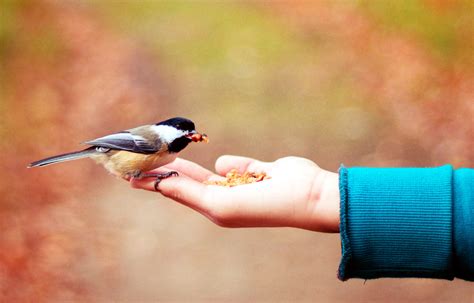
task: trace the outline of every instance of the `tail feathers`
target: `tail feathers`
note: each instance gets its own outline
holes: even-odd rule
[[[81,151],[80,151],[63,154],[47,158],[33,162],[27,166],[29,167],[27,168],[36,167],[46,166],[48,165],[66,161],[74,160],[88,157],[92,154],[96,152],[95,148],[94,146]]]

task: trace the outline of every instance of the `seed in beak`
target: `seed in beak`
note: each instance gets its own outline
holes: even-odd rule
[[[197,133],[190,133],[190,134],[186,136],[194,142],[203,142],[208,143],[209,141],[208,136],[206,134],[202,134],[195,132]]]

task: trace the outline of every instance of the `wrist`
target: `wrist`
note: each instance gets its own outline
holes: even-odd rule
[[[328,171],[325,171],[326,175],[324,179],[319,202],[321,205],[323,215],[321,224],[322,223],[325,228],[324,232],[325,231],[330,232],[339,232],[340,216],[340,201],[339,178],[339,174]]]
[[[308,196],[308,205],[312,206],[307,208],[309,217],[305,220],[306,224],[302,228],[320,232],[339,232],[340,212],[339,174],[328,171],[322,169],[312,182],[310,193]]]

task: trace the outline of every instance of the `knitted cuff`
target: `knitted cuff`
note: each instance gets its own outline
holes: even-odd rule
[[[451,165],[435,168],[340,168],[341,213],[340,224],[342,247],[342,257],[338,273],[339,279],[359,278],[370,279],[384,277],[420,277],[453,279],[452,266],[452,181],[453,171]]]
[[[456,276],[465,280],[474,281],[474,169],[469,169],[465,168],[456,170],[454,174],[454,206],[453,210],[454,216],[454,236],[455,260],[454,264]]]

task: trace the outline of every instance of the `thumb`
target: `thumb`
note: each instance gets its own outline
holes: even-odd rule
[[[271,163],[267,162],[263,162],[252,158],[237,156],[225,155],[218,158],[215,165],[216,170],[219,175],[224,175],[233,169],[237,169],[241,173],[248,171],[259,173],[260,172],[267,172],[270,167]]]

